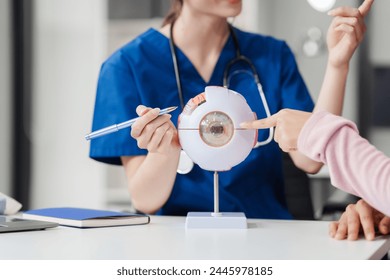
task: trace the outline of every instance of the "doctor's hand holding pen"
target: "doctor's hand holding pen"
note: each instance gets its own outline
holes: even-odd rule
[[[169,154],[173,151],[180,151],[180,147],[177,130],[174,124],[172,123],[170,114],[159,115],[160,109],[158,108],[149,108],[142,105],[139,105],[136,110],[140,118],[132,125],[131,132],[131,136],[138,141],[137,142],[139,148],[148,150],[148,152],[153,153]]]

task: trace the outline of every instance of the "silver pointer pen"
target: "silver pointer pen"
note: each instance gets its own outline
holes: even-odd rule
[[[126,121],[121,123],[112,125],[98,130],[86,135],[84,139],[89,140],[105,135],[116,132],[122,129],[129,127],[136,121],[141,117],[137,117]],[[159,116],[165,114],[169,113],[173,111],[179,107],[177,106],[173,106],[160,110],[159,115]]]

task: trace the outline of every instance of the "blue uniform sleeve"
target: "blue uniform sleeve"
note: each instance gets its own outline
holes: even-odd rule
[[[282,102],[282,108],[287,108],[306,111],[312,111],[314,107],[314,104],[309,92],[303,79],[300,73],[294,56],[291,50],[284,41],[282,48],[281,74]]]
[[[136,107],[141,104],[134,76],[129,64],[120,52],[117,52],[103,64],[100,72],[95,103],[92,129],[93,131],[137,117],[136,111]],[[121,165],[120,157],[124,156],[141,155],[146,154],[146,151],[138,148],[136,141],[130,135],[130,127],[92,140],[90,144],[90,157],[100,162]]]

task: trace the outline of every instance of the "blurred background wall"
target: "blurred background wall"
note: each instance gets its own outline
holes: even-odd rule
[[[11,28],[10,1],[1,0],[0,3],[0,129],[1,133],[0,140],[0,192],[9,194],[11,191],[11,153],[10,149],[11,145],[11,134],[12,112],[11,108],[12,104],[11,99],[11,74],[12,70],[11,57]]]
[[[88,157],[88,143],[83,136],[90,131],[96,83],[100,65],[106,54],[106,1],[98,0],[69,1],[57,0],[35,0],[33,10],[33,70],[32,127],[31,131],[32,145],[32,172],[31,185],[32,189],[31,202],[33,207],[56,205],[74,205],[90,207],[102,207],[105,201],[105,187],[104,176],[105,172],[103,166],[95,164]]]
[[[123,169],[98,163],[88,158],[89,144],[83,136],[90,132],[97,79],[101,64],[110,53],[149,27],[159,28],[163,16],[169,7],[169,0],[14,0],[0,0],[0,153],[0,191],[20,199],[29,208],[53,206],[77,206],[131,209]],[[357,122],[364,135],[388,155],[390,155],[390,123],[380,122],[381,116],[376,113],[379,109],[386,113],[383,106],[386,95],[390,96],[386,76],[390,67],[390,37],[386,35],[389,27],[387,16],[390,11],[390,1],[376,0],[369,18],[366,39],[353,58],[347,86],[347,96],[344,109],[344,116]],[[331,20],[329,16],[313,9],[306,0],[287,1],[283,0],[244,0],[243,14],[234,20],[234,24],[249,31],[264,33],[286,40],[295,54],[302,74],[315,101],[321,86],[327,55],[325,43],[327,29]],[[29,88],[23,92],[27,95],[18,106],[30,108],[24,121],[30,124],[18,132],[27,142],[27,151],[16,157],[18,134],[14,134],[15,84],[24,84],[23,77],[13,77],[15,58],[27,46],[31,46],[29,70],[30,80],[25,83]],[[31,23],[25,29],[30,32],[25,45],[16,45],[15,12],[15,2],[31,4],[26,5]],[[319,195],[312,198],[320,204],[330,196],[331,192],[319,190]],[[338,0],[336,6],[346,5],[359,6],[360,0]],[[319,180],[329,186],[329,180],[326,173],[312,178],[314,186]],[[19,195],[17,190],[27,188],[28,198]],[[20,159],[26,166],[19,170]],[[20,182],[19,177],[27,179]]]

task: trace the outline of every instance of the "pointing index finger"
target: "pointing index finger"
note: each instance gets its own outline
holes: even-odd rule
[[[365,0],[362,5],[358,8],[359,11],[363,17],[367,15],[370,10],[371,7],[374,1],[375,0]]]
[[[242,128],[253,129],[258,129],[275,127],[277,123],[277,114],[275,114],[271,116],[270,117],[257,120],[250,122],[245,122],[240,124],[240,125]]]

